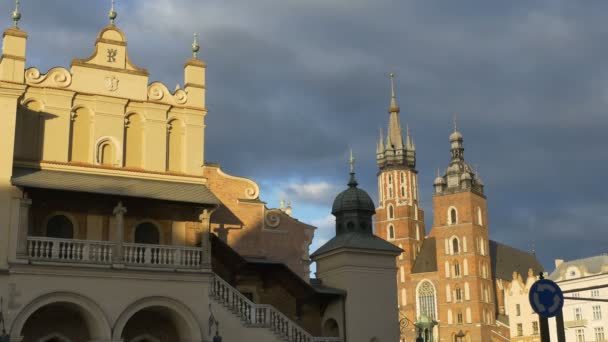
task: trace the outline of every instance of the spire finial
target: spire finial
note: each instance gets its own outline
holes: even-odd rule
[[[350,151],[349,163],[350,167],[350,177],[349,181],[347,185],[350,187],[356,187],[358,184],[355,177],[355,173],[354,169],[355,159],[353,155],[352,148]]]
[[[115,0],[112,0],[111,3],[111,8],[108,14],[108,18],[110,19],[110,24],[113,25],[115,24],[115,20],[117,17],[117,13],[115,10]]]
[[[454,113],[453,118],[454,132],[457,132],[457,115],[458,114]]]
[[[15,9],[12,13],[12,18],[14,22],[14,27],[18,29],[18,23],[21,18],[21,15],[19,7],[20,3],[20,0],[15,0]]]
[[[399,108],[396,101],[395,88],[394,84],[394,80],[395,74],[391,72],[389,75],[391,84],[391,103],[390,107],[389,112],[399,112]]]
[[[198,53],[200,49],[200,45],[198,43],[198,34],[195,32],[193,35],[193,41],[192,46],[193,58],[198,58]]]
[[[437,176],[439,179],[440,175],[440,168],[437,168]]]

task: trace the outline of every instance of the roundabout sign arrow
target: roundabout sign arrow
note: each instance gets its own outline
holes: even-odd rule
[[[564,303],[564,299],[562,291],[556,283],[547,279],[540,279],[531,286],[529,293],[529,299],[532,309],[538,314],[543,317],[548,318],[556,316],[561,310]]]

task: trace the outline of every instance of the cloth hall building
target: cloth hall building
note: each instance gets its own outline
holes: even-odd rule
[[[163,83],[149,81],[149,72],[129,59],[126,36],[114,23],[118,13],[110,11],[111,24],[99,31],[91,57],[72,60],[69,69],[58,67],[43,72],[34,67],[26,67],[28,34],[17,26],[21,17],[18,7],[13,13],[15,26],[4,31],[0,67],[0,293],[0,337],[15,342],[192,342],[211,341],[294,342],[397,341],[399,337],[395,275],[397,257],[402,250],[372,234],[373,203],[365,191],[358,189],[353,172],[347,189],[337,197],[332,212],[337,217],[336,237],[310,256],[308,249],[316,229],[291,217],[288,210],[269,209],[259,197],[259,186],[250,179],[228,175],[218,165],[205,162],[206,64],[198,58],[199,43],[192,44],[193,57],[185,61],[183,84],[171,92]],[[309,279],[310,257],[317,263],[317,279]]]
[[[464,159],[463,135],[454,126],[454,132],[449,136],[450,158],[444,173],[438,175],[433,184],[433,224],[427,236],[424,221],[425,213],[419,206],[419,200],[416,164],[416,147],[408,129],[403,138],[398,105],[392,83],[392,95],[389,111],[389,123],[385,138],[381,132],[377,147],[378,183],[378,206],[376,210],[375,233],[403,250],[397,259],[398,271],[397,282],[402,341],[413,341],[420,336],[426,341],[509,341],[508,313],[505,309],[504,285],[511,282],[513,273],[526,274],[531,270],[536,274],[542,270],[542,266],[533,254],[521,251],[489,239],[489,224],[484,184],[475,171]]]

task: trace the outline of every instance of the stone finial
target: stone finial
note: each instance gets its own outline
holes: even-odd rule
[[[111,3],[111,8],[108,14],[108,18],[110,19],[111,26],[115,24],[115,20],[117,17],[117,13],[115,10],[115,0],[112,0]]]
[[[18,23],[22,16],[21,15],[19,7],[20,3],[20,0],[15,0],[15,10],[13,11],[11,16],[14,22],[14,27],[18,29]]]
[[[192,50],[193,54],[193,58],[197,59],[198,57],[198,53],[200,49],[200,46],[198,42],[198,34],[194,32],[193,37]]]
[[[350,151],[349,163],[350,167],[350,173],[353,174],[354,174],[355,170],[354,172],[355,159],[353,155],[352,148]]]
[[[395,74],[391,72],[389,75],[390,79],[391,87],[391,102],[389,110],[389,112],[398,112],[400,111],[396,101],[395,88],[394,84],[394,80]]]

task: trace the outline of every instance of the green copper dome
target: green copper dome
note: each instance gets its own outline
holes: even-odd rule
[[[356,181],[354,177],[354,173],[351,173],[351,177],[348,184],[349,188],[337,195],[333,203],[332,210],[332,214],[335,215],[347,211],[357,211],[366,212],[374,214],[375,212],[375,206],[372,199],[367,192],[361,189],[357,188],[358,183]]]

